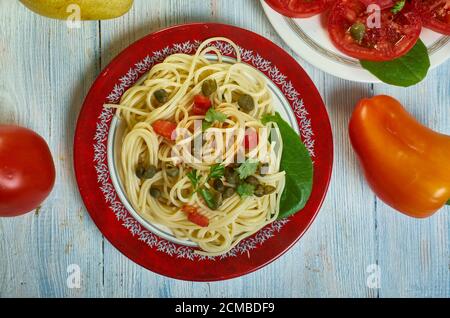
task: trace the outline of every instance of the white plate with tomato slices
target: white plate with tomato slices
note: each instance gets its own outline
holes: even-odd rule
[[[341,78],[359,82],[378,83],[379,79],[361,66],[360,60],[381,61],[388,61],[402,56],[409,51],[420,38],[427,48],[432,69],[446,61],[450,56],[450,0],[406,0],[405,6],[396,14],[391,14],[399,1],[391,0],[260,0],[267,16],[277,32],[296,54],[314,66],[328,73]],[[378,4],[381,8],[381,30],[374,38],[361,37],[354,25],[363,18],[367,21],[368,14],[365,9],[371,4]],[[353,17],[348,18],[349,13],[358,12],[358,18]],[[385,46],[387,50],[374,49]]]

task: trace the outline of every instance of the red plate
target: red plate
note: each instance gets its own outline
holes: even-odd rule
[[[270,41],[250,31],[223,24],[199,23],[172,27],[149,35],[133,44],[112,61],[95,81],[85,101],[78,120],[74,146],[75,173],[82,198],[93,220],[106,238],[128,258],[154,272],[174,278],[195,281],[215,281],[237,277],[254,271],[268,264],[283,254],[304,234],[315,218],[326,194],[331,175],[333,156],[332,134],[329,119],[323,102],[315,86],[305,72],[291,56]],[[112,110],[103,108],[104,103],[117,103],[124,92],[155,64],[161,62],[166,56],[178,52],[193,54],[199,43],[211,37],[228,37],[241,47],[243,61],[255,67],[268,76],[284,96],[301,132],[302,138],[314,159],[314,182],[312,194],[305,208],[289,219],[275,222],[242,242],[225,256],[211,258],[199,257],[191,247],[176,244],[159,237],[146,229],[125,209],[112,183],[108,166],[107,144],[110,125],[114,115]],[[234,53],[230,46],[218,41],[215,45],[227,56],[233,57]]]

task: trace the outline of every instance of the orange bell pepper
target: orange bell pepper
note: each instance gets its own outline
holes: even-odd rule
[[[388,96],[377,96],[372,98],[361,100],[354,111],[350,121],[349,130],[351,142],[360,160],[368,182],[378,197],[395,209],[407,215],[418,218],[429,217],[446,204],[450,198],[450,137],[433,131],[416,121],[403,107],[397,100]]]

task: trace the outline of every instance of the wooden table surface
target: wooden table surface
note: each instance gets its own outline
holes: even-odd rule
[[[450,62],[431,71],[426,80],[413,88],[403,89],[382,85],[360,84],[339,79],[314,68],[295,56],[311,77],[325,100],[334,132],[335,160],[333,176],[326,200],[315,222],[299,243],[280,259],[263,269],[244,277],[218,283],[192,283],[165,278],[134,264],[107,242],[91,220],[79,196],[73,172],[72,149],[75,123],[85,96],[95,78],[112,58],[134,41],[152,32],[171,25],[196,21],[212,21],[226,23],[250,29],[270,39],[290,52],[267,20],[257,0],[136,0],[134,7],[126,16],[112,21],[86,22],[78,29],[68,29],[65,22],[43,18],[25,9],[18,1],[0,0],[0,123],[15,123],[34,129],[49,142],[57,167],[57,179],[54,191],[38,212],[12,219],[0,219],[0,297],[9,297],[255,297],[450,297],[450,207],[427,220],[415,220],[396,213],[375,197],[365,182],[348,139],[347,126],[352,109],[360,98],[384,93],[399,98],[421,122],[436,130],[450,135]],[[81,288],[68,288],[66,281],[68,277],[67,269],[70,264],[78,264],[81,271]]]

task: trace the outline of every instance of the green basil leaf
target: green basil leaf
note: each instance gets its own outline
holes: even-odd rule
[[[447,205],[450,205],[450,199],[448,202],[447,200]]]
[[[427,49],[424,43],[419,39],[415,46],[405,55],[399,58],[389,61],[378,62],[370,61],[360,61],[362,67],[370,72],[382,81],[388,84],[404,87],[408,87],[416,84],[422,81],[426,76],[430,67],[430,60]]]
[[[278,113],[274,115],[266,115],[263,119],[263,123],[274,122],[278,125],[284,145],[280,169],[286,172],[286,182],[284,191],[281,198],[279,220],[288,217],[302,210],[306,204],[312,192],[313,180],[313,164],[311,158],[307,149],[296,132],[292,129],[288,123],[284,121]]]

